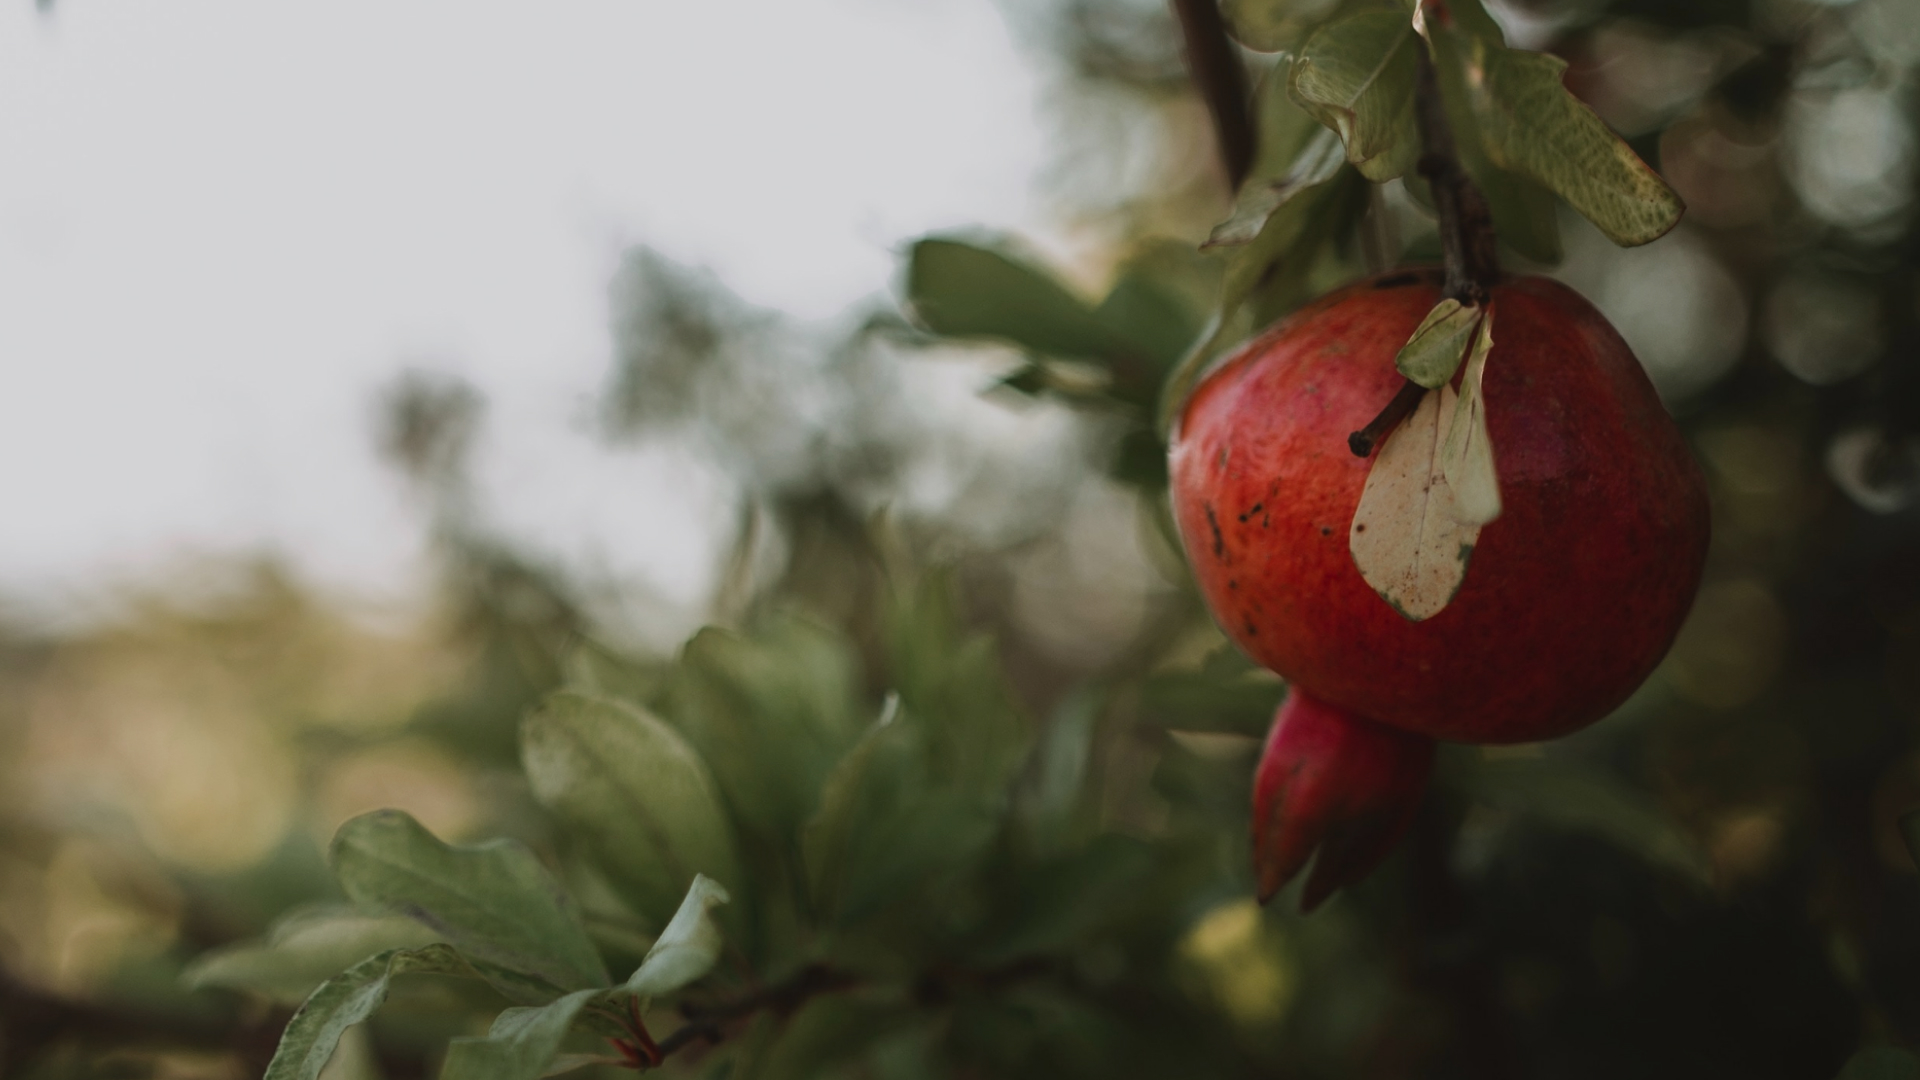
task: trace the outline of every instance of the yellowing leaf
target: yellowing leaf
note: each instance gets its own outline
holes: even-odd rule
[[[1453,515],[1459,523],[1477,526],[1487,524],[1498,517],[1502,509],[1498,479],[1489,438],[1482,384],[1485,367],[1492,345],[1493,312],[1490,307],[1481,321],[1462,379],[1457,401],[1447,417],[1442,446],[1442,473],[1453,497]]]
[[[1443,385],[1425,394],[1418,407],[1385,441],[1374,460],[1350,529],[1350,554],[1365,581],[1400,614],[1412,621],[1423,621],[1447,607],[1461,586],[1481,526],[1460,522],[1441,463],[1441,417],[1454,409],[1456,396],[1450,386]]]
[[[1557,57],[1501,47],[1483,40],[1468,45],[1465,84],[1486,152],[1493,164],[1530,176],[1556,192],[1618,245],[1635,246],[1655,240],[1676,225],[1685,207],[1678,195],[1619,138],[1593,111],[1567,90],[1561,78],[1567,63]]]
[[[1396,356],[1396,367],[1405,377],[1426,388],[1433,389],[1451,381],[1465,356],[1482,313],[1480,307],[1463,305],[1458,300],[1447,298],[1435,305]]]
[[[1419,142],[1413,107],[1419,43],[1409,20],[1403,12],[1383,11],[1357,14],[1324,27],[1309,38],[1292,67],[1289,82],[1290,95],[1302,107],[1340,135],[1350,161],[1369,179],[1380,183],[1405,173],[1419,155]]]

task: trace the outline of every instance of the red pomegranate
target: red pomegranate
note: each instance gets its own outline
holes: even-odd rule
[[[1410,822],[1431,768],[1435,740],[1508,744],[1560,736],[1601,718],[1637,689],[1668,649],[1697,589],[1709,536],[1708,506],[1699,469],[1636,359],[1604,317],[1568,287],[1544,278],[1510,277],[1491,289],[1492,345],[1481,386],[1503,510],[1462,553],[1468,571],[1450,603],[1429,618],[1413,622],[1375,592],[1356,567],[1349,534],[1374,457],[1355,457],[1346,438],[1373,418],[1403,385],[1394,357],[1439,298],[1439,273],[1399,271],[1356,283],[1296,312],[1241,348],[1203,381],[1182,408],[1170,449],[1172,498],[1178,526],[1203,595],[1220,625],[1244,652],[1290,681],[1256,775],[1253,829],[1260,898],[1269,899],[1319,851],[1303,900],[1309,909],[1377,864]]]

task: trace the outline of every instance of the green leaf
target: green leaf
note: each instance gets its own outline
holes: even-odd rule
[[[665,925],[698,873],[724,882],[740,882],[733,837],[712,778],[701,756],[677,732],[643,709],[570,691],[555,692],[526,721],[522,730],[522,757],[535,797],[583,840],[593,858],[655,925]]]
[[[1276,212],[1294,197],[1333,178],[1345,160],[1339,138],[1332,130],[1324,129],[1307,143],[1286,175],[1276,180],[1253,178],[1243,185],[1231,215],[1212,231],[1201,250],[1211,250],[1250,243],[1256,239]]]
[[[1633,246],[1651,242],[1675,227],[1685,206],[1663,179],[1649,167],[1593,111],[1567,90],[1562,80],[1567,62],[1554,56],[1505,48],[1476,37],[1458,48],[1464,69],[1460,83],[1477,124],[1481,143],[1492,164],[1531,177],[1557,193],[1618,245]]]
[[[1453,23],[1467,35],[1492,47],[1505,47],[1506,39],[1498,23],[1490,15],[1479,0],[1448,0],[1446,10]],[[1415,14],[1424,21],[1424,7]]]
[[[910,738],[904,729],[896,729],[900,703],[897,695],[890,695],[876,721],[835,767],[824,786],[818,808],[802,832],[802,849],[814,895],[828,898],[846,876],[850,845],[862,817],[871,812],[866,805],[868,779],[877,758],[899,761],[906,755],[898,745]]]
[[[1420,150],[1414,110],[1414,85],[1417,77],[1419,40],[1405,12],[1383,11],[1356,14],[1323,27],[1308,40],[1292,67],[1288,89],[1297,103],[1341,136],[1348,158],[1366,178],[1380,183],[1405,173],[1417,158]]]
[[[264,1073],[264,1080],[316,1080],[347,1029],[371,1016],[385,1000],[392,976],[404,974],[432,974],[493,979],[449,945],[439,944],[415,950],[393,949],[364,960],[319,986],[303,1003],[288,1023],[274,1056]]]
[[[1696,848],[1648,798],[1603,773],[1560,758],[1540,757],[1478,761],[1463,781],[1471,796],[1497,809],[1532,815],[1555,825],[1599,837],[1648,862],[1673,869],[1696,881],[1706,881],[1706,864]]]
[[[712,879],[699,874],[695,879],[680,907],[625,985],[626,990],[647,997],[670,993],[704,976],[716,963],[723,945],[722,935],[711,914],[712,908],[729,900],[726,890]]]
[[[1395,365],[1402,375],[1427,389],[1433,389],[1451,381],[1466,355],[1483,313],[1479,307],[1461,304],[1458,300],[1448,298],[1440,300],[1418,326],[1396,356]]]
[[[344,823],[333,841],[332,862],[343,889],[356,904],[403,913],[419,920],[471,957],[535,975],[565,989],[605,986],[609,979],[571,901],[551,874],[524,845],[505,840],[465,847],[446,846],[405,813],[388,810],[363,815]]]
[[[1330,4],[1303,4],[1287,0],[1221,0],[1220,9],[1230,35],[1241,44],[1254,51],[1270,53],[1293,50],[1317,23],[1317,18]],[[1302,7],[1314,10],[1304,13]]]
[[[265,942],[244,942],[218,948],[200,956],[183,972],[183,980],[190,988],[217,987],[255,991],[279,1002],[298,1003],[329,978],[368,957],[394,949],[418,949],[439,940],[434,932],[408,916],[372,914],[332,905],[294,911],[276,922]]]
[[[1244,735],[1255,738],[1263,737],[1284,694],[1284,686],[1276,677],[1240,677],[1225,679],[1205,673],[1175,672],[1150,677],[1142,687],[1142,703],[1147,719],[1160,726],[1178,730]]]
[[[1476,164],[1469,169],[1488,201],[1497,236],[1510,248],[1525,258],[1543,265],[1555,265],[1563,258],[1557,202],[1554,193],[1528,177],[1493,165],[1482,156],[1476,156]]]
[[[712,770],[724,800],[744,828],[772,842],[783,842],[812,809],[828,770],[861,731],[857,659],[848,641],[838,633],[801,617],[779,616],[764,621],[751,637],[721,629],[705,628],[686,644],[660,708],[664,718],[689,741]]]
[[[994,639],[964,625],[956,608],[957,591],[950,573],[930,573],[911,590],[895,596],[887,617],[887,663],[906,726],[924,738],[927,755],[924,764],[934,782],[970,795],[1004,800],[1006,786],[1027,757],[1033,731],[1016,707],[1000,667]]]
[[[1248,171],[1248,177],[1270,180],[1284,176],[1293,170],[1294,163],[1308,142],[1328,129],[1292,99],[1289,89],[1292,56],[1284,56],[1262,73],[1255,88],[1253,101],[1256,141],[1255,155]]]
[[[1920,1058],[1905,1050],[1896,1047],[1880,1046],[1857,1051],[1846,1063],[1836,1080],[1920,1080]]]
[[[565,1038],[582,1009],[602,991],[588,989],[573,993],[541,1007],[510,1008],[501,1013],[485,1038],[462,1037],[451,1040],[441,1074],[442,1080],[535,1080],[546,1075]]]
[[[1140,895],[1139,886],[1155,867],[1153,852],[1144,842],[1108,832],[1073,852],[1025,867],[1008,881],[1005,900],[976,935],[969,951],[969,963],[981,965],[1001,964],[1023,956],[1063,952],[1080,943],[1105,920],[1110,920]]]
[[[1102,358],[1125,348],[1095,316],[1090,305],[1066,289],[1052,275],[996,251],[955,240],[931,238],[918,241],[909,250],[905,299],[916,320],[930,331],[950,337],[1000,339],[1042,354],[1065,357]]]
[[[1200,330],[1213,297],[1212,260],[1204,260],[1189,244],[1150,247],[1122,263],[1113,286],[1095,311],[1096,316],[1140,355],[1152,369],[1139,379],[1112,363],[1115,395],[1150,406],[1164,371],[1180,358]],[[1203,289],[1204,297],[1191,295]],[[1165,249],[1171,246],[1178,256]]]
[[[889,904],[918,902],[920,889],[943,874],[966,868],[985,847],[998,823],[994,799],[954,789],[952,778],[938,777],[932,763],[938,756],[923,720],[904,716],[896,700],[891,702],[882,716],[836,768],[823,791],[820,809],[802,832],[803,855],[817,902],[843,926]]]
[[[1029,832],[1036,850],[1049,853],[1064,849],[1084,816],[1088,790],[1087,777],[1097,724],[1109,698],[1107,690],[1089,685],[1071,692],[1052,713],[1037,749],[1038,761],[1028,816]]]
[[[1456,520],[1468,525],[1485,525],[1500,516],[1502,504],[1489,433],[1482,385],[1486,363],[1491,349],[1494,311],[1490,302],[1477,334],[1462,379],[1457,401],[1447,419],[1442,442],[1442,473],[1453,496],[1453,512]]]
[[[853,1059],[866,1058],[871,1063],[879,1045],[895,1034],[927,1022],[927,1010],[917,1007],[908,996],[856,989],[850,992],[815,996],[796,1013],[766,1033],[770,1044],[754,1059],[753,1080],[814,1080],[861,1077],[886,1078],[932,1077],[946,1074],[921,1070],[848,1067]]]

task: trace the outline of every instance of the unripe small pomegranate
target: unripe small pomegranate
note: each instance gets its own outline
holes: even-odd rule
[[[1636,359],[1606,320],[1570,288],[1545,278],[1510,277],[1491,289],[1494,340],[1480,384],[1503,510],[1458,552],[1468,571],[1443,609],[1419,621],[1406,617],[1371,587],[1355,564],[1357,508],[1376,457],[1355,457],[1346,442],[1404,385],[1394,358],[1440,297],[1438,273],[1399,271],[1357,283],[1296,312],[1238,350],[1199,385],[1179,415],[1170,450],[1172,500],[1178,527],[1203,595],[1219,624],[1241,649],[1290,683],[1256,776],[1253,832],[1261,898],[1270,898],[1319,851],[1304,901],[1307,908],[1371,869],[1410,823],[1431,768],[1434,740],[1508,744],[1565,735],[1608,714],[1642,683],[1669,647],[1698,587],[1708,540],[1708,506],[1699,469]]]

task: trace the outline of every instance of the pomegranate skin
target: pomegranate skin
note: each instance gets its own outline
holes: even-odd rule
[[[1295,313],[1244,346],[1203,381],[1183,407],[1169,453],[1175,519],[1202,592],[1220,625],[1245,652],[1319,700],[1402,730],[1449,741],[1499,743],[1541,740],[1579,729],[1611,711],[1639,686],[1670,647],[1698,587],[1709,536],[1708,504],[1699,468],[1628,346],[1596,310],[1570,288],[1545,278],[1511,277],[1492,290],[1494,323],[1483,388],[1504,511],[1480,533],[1463,585],[1449,606],[1423,623],[1404,619],[1365,582],[1351,559],[1348,531],[1372,462],[1350,453],[1346,437],[1372,419],[1402,385],[1394,356],[1439,297],[1436,271],[1396,271],[1344,288]]]
[[[1266,904],[1314,858],[1302,897],[1301,908],[1310,913],[1334,891],[1367,875],[1407,830],[1418,810],[1434,762],[1435,741],[1366,720],[1293,690],[1277,710],[1255,776],[1251,829],[1258,899]]]

